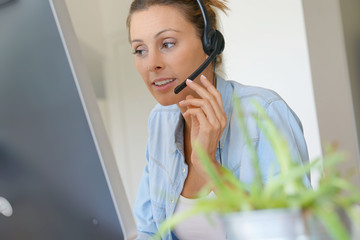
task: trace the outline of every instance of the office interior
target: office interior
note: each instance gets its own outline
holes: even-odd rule
[[[347,168],[356,169],[350,180],[357,186],[360,186],[359,176],[360,96],[360,14],[360,1],[325,0],[317,1],[306,0],[290,1],[279,0],[269,1],[262,0],[248,1],[229,0],[230,10],[227,15],[220,13],[221,28],[226,40],[226,47],[224,51],[224,62],[220,74],[226,79],[234,80],[247,85],[254,85],[272,89],[278,92],[298,115],[302,122],[311,160],[321,156],[325,144],[336,143],[339,148],[348,152],[350,160],[338,167],[348,179]],[[99,106],[114,150],[130,203],[134,204],[138,186],[145,163],[144,155],[147,136],[147,116],[156,103],[146,88],[135,68],[125,22],[131,1],[127,0],[88,1],[84,0],[70,1],[66,1],[95,90]],[[312,172],[312,184],[315,188],[320,173]]]
[[[334,143],[340,149],[347,152],[348,160],[337,167],[343,176],[359,188],[360,184],[360,56],[360,1],[324,0],[298,0],[294,1],[278,0],[269,1],[265,0],[228,0],[230,10],[227,15],[220,13],[220,28],[225,36],[226,46],[223,54],[224,60],[220,74],[226,79],[233,80],[249,85],[254,85],[272,89],[279,93],[301,119],[308,147],[310,159],[314,159],[322,155],[325,144]],[[149,113],[156,103],[150,94],[135,68],[126,25],[126,20],[131,0],[65,0],[80,46],[83,57],[94,89],[101,115],[107,131],[130,205],[134,205],[138,187],[145,163],[145,148],[147,137],[147,121]],[[312,184],[315,189],[321,172],[311,171]],[[353,171],[352,176],[347,175],[349,168]]]

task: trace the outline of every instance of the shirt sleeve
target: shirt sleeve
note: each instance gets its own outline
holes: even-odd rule
[[[303,129],[300,120],[282,99],[276,100],[270,103],[266,109],[267,116],[271,119],[282,136],[286,139],[290,152],[293,161],[301,164],[305,164],[309,162],[308,152],[306,142],[303,133]],[[259,162],[265,183],[269,176],[270,170],[272,170],[275,175],[280,172],[280,167],[276,159],[275,153],[269,141],[261,129],[259,135],[258,150]],[[308,187],[311,187],[309,175],[304,175],[303,180],[304,184]]]
[[[140,240],[150,239],[157,231],[157,228],[153,216],[151,206],[150,194],[149,183],[149,162],[148,145],[146,148],[146,165],[142,177],[138,191],[137,199],[136,200],[134,210],[134,215],[135,215],[138,234],[137,239]]]

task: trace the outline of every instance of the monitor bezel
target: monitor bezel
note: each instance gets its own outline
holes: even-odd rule
[[[90,80],[86,67],[81,55],[80,48],[65,1],[66,0],[49,0],[50,4],[56,23],[71,69],[73,76],[86,116],[94,141],[106,179],[117,214],[125,239],[135,239],[137,235],[135,220],[121,178],[117,163],[107,134],[105,128],[97,102],[93,87]]]

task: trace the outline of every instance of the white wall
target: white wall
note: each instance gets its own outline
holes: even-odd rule
[[[321,149],[311,76],[302,6],[300,0],[289,1],[285,0],[230,0],[229,5],[231,10],[227,16],[222,13],[221,18],[226,44],[224,55],[225,71],[228,78],[244,84],[259,86],[272,89],[279,93],[300,118],[302,122],[311,160],[321,155]]]
[[[335,143],[341,150],[346,152],[348,161],[343,162],[336,167],[341,175],[351,181],[355,186],[360,187],[360,170],[359,166],[360,160],[359,133],[360,127],[359,123],[360,115],[359,105],[360,97],[359,93],[360,79],[360,56],[359,52],[360,40],[359,16],[360,8],[360,1],[324,0],[303,0],[304,12],[306,26],[310,60],[312,71],[312,78],[315,91],[315,97],[318,111],[319,129],[322,142],[328,142]]]

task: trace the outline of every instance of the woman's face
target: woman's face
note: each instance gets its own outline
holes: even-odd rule
[[[188,86],[178,94],[174,94],[174,88],[187,79],[190,74],[198,68],[207,57],[203,50],[202,44],[201,40],[197,34],[194,26],[190,22],[186,20],[181,11],[172,6],[164,6],[156,5],[132,14],[130,26],[130,36],[131,44],[135,54],[135,64],[137,69],[154,98],[162,105],[167,105],[176,104],[190,94],[197,96]],[[211,76],[211,68],[208,67],[203,73],[206,77]],[[199,79],[194,80],[199,82]]]

